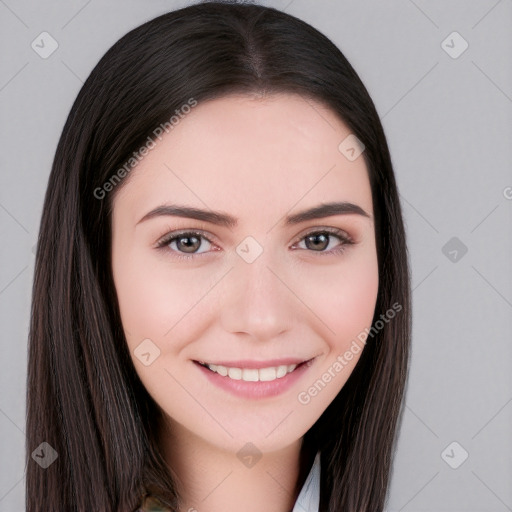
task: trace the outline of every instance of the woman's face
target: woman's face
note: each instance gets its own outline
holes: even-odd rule
[[[371,325],[378,291],[378,270],[371,189],[363,156],[349,150],[350,131],[330,110],[300,96],[283,94],[260,100],[244,96],[232,96],[198,104],[149,150],[114,199],[112,226],[113,275],[126,339],[136,372],[174,430],[235,453],[249,441],[262,452],[278,450],[298,441],[320,416],[346,382],[361,354],[352,342]],[[368,217],[351,209],[299,216],[331,202],[355,204]],[[178,207],[204,211],[199,217],[171,210]],[[202,366],[200,362],[218,364],[217,372]]]

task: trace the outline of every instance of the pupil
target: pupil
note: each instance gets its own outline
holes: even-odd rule
[[[185,252],[193,252],[198,249],[199,243],[199,238],[195,236],[189,236],[185,237],[182,237],[178,239],[178,244],[183,246],[185,250]],[[182,244],[183,239],[184,240],[188,241],[184,244]]]
[[[306,237],[305,241],[308,248],[316,248],[325,249],[328,245],[328,237],[324,234],[320,234],[318,235],[311,235],[307,237]],[[321,238],[320,245],[319,245],[314,241],[317,240]],[[309,247],[308,242],[310,242],[313,241],[313,247]]]

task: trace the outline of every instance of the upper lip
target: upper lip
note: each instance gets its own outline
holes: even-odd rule
[[[285,365],[299,364],[308,361],[313,358],[306,359],[294,357],[286,357],[288,358],[273,359],[264,361],[246,360],[222,361],[196,360],[196,362],[203,364],[218,365],[230,368],[238,368],[257,369],[282,366]]]

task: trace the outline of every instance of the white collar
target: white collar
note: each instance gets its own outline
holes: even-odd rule
[[[320,452],[317,452],[312,467],[302,488],[296,502],[292,512],[319,512],[320,484]]]

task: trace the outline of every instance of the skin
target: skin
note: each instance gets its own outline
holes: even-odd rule
[[[378,291],[378,269],[371,189],[363,156],[351,162],[338,150],[339,143],[352,132],[333,112],[318,103],[290,93],[267,97],[231,96],[198,104],[139,163],[114,198],[112,220],[112,269],[124,331],[134,366],[148,392],[163,411],[167,422],[160,426],[162,451],[179,478],[177,484],[183,500],[182,511],[214,512],[227,510],[262,511],[263,496],[267,512],[292,510],[297,497],[292,493],[298,478],[299,452],[303,437],[343,387],[361,355],[361,351],[307,404],[301,404],[296,397],[330,369],[338,356],[343,355],[360,332],[371,327]],[[251,359],[259,361],[288,356],[315,357],[307,371],[286,393],[267,399],[241,399],[211,384],[192,361]],[[161,215],[139,222],[147,213],[162,204],[178,204],[228,213],[238,219],[237,226],[231,228],[189,218]],[[361,207],[370,217],[355,214],[335,215],[286,227],[283,216],[331,201],[349,201]],[[340,254],[331,252],[343,242],[333,234],[324,244],[307,245],[304,237],[328,227],[341,229],[355,241]],[[179,239],[158,250],[154,245],[171,231],[200,230],[207,239],[199,238],[196,253],[186,252],[186,240]],[[263,253],[249,264],[235,250],[248,235],[261,245]],[[147,337],[160,349],[160,355],[147,367],[133,352]],[[258,463],[249,469],[237,458],[238,451],[249,441],[263,454]],[[176,254],[192,255],[192,259],[178,259]]]

